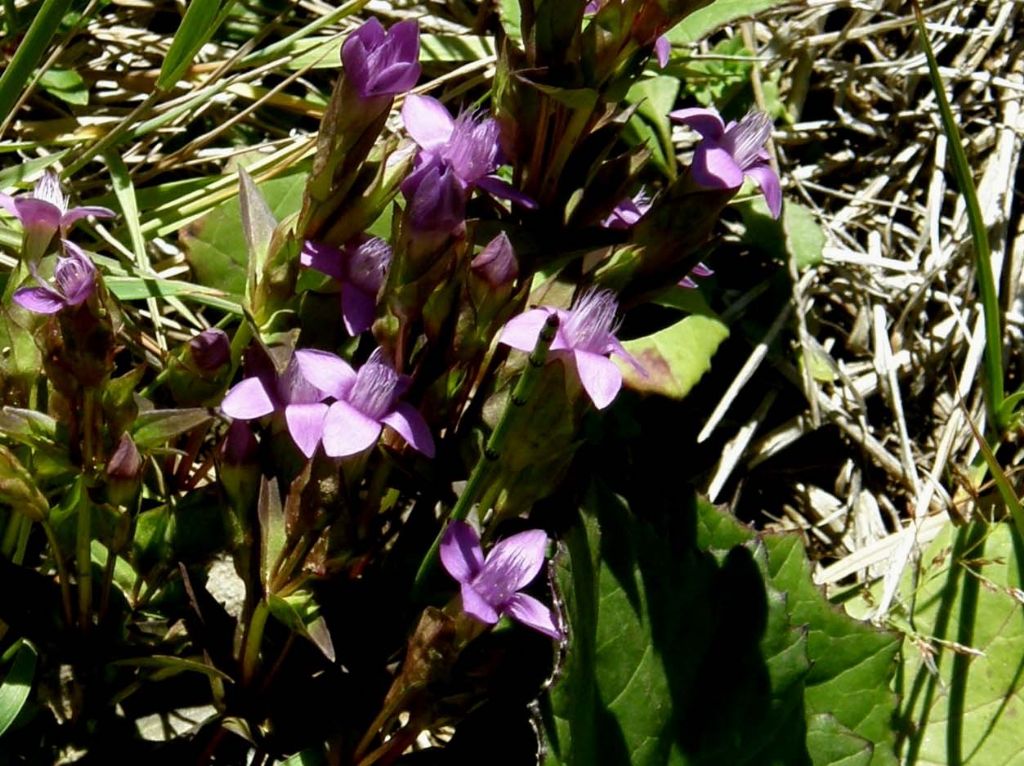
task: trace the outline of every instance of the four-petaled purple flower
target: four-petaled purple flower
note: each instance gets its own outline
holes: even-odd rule
[[[17,304],[30,311],[41,314],[53,314],[65,309],[81,305],[94,293],[96,286],[96,269],[92,262],[77,245],[65,240],[62,243],[66,256],[59,256],[54,272],[54,288],[39,277],[35,265],[30,263],[29,267],[40,286],[36,287],[22,287],[14,292],[13,299]]]
[[[409,404],[399,400],[409,385],[408,377],[400,375],[385,361],[381,349],[376,349],[356,373],[346,361],[330,353],[310,350],[302,351],[298,361],[305,379],[335,400],[326,411],[320,425],[320,431],[325,452],[329,457],[342,457],[360,453],[376,443],[385,424],[396,432],[414,448],[428,457],[433,457],[435,450],[433,438],[421,414]]]
[[[485,557],[476,531],[464,521],[454,521],[448,527],[440,545],[440,556],[445,569],[460,585],[463,609],[469,616],[488,624],[495,624],[502,615],[507,615],[551,638],[560,639],[563,634],[556,625],[551,610],[537,599],[520,591],[536,578],[544,563],[548,539],[544,530],[531,530],[513,535],[497,543]]]
[[[228,416],[240,420],[251,420],[282,411],[289,432],[300,451],[308,458],[314,454],[321,439],[328,406],[324,401],[328,396],[302,374],[304,369],[316,363],[320,352],[308,350],[300,350],[295,352],[284,373],[279,376],[266,364],[261,364],[254,375],[239,382],[227,392],[221,406],[222,411]]]
[[[754,110],[738,121],[725,122],[714,108],[686,108],[669,113],[672,119],[695,130],[704,138],[695,149],[691,170],[693,178],[700,186],[712,189],[734,190],[740,188],[745,177],[750,177],[758,184],[772,215],[777,218],[781,212],[782,198],[779,179],[769,162],[769,156],[764,147],[771,134],[772,126],[771,117],[762,111]]]
[[[376,18],[371,18],[349,35],[342,47],[341,54],[346,76],[353,85],[361,98],[388,97],[406,92],[416,84],[421,72],[419,57],[419,33],[417,21],[413,20],[399,22],[386,31]]]
[[[514,348],[529,352],[535,347],[539,334],[551,311],[558,313],[560,321],[557,333],[550,347],[551,357],[571,359],[584,389],[597,409],[603,409],[611,403],[621,388],[622,374],[617,365],[607,357],[614,353],[629,362],[643,374],[643,368],[624,348],[614,335],[614,324],[618,305],[614,294],[607,290],[591,289],[582,295],[569,311],[548,307],[544,307],[528,311],[510,320],[503,329],[498,341]]]
[[[114,212],[104,207],[90,206],[68,208],[68,199],[61,189],[59,175],[49,168],[36,183],[32,194],[14,197],[0,192],[0,206],[20,221],[26,233],[26,260],[34,261],[42,256],[54,235],[59,231],[62,237],[66,237],[73,224],[84,217],[109,218],[115,216]]]
[[[402,183],[401,188],[410,205],[410,215],[414,227],[425,231],[451,228],[451,222],[460,223],[464,215],[464,207],[471,189],[478,187],[496,196],[511,200],[528,208],[537,207],[535,202],[493,174],[500,163],[499,126],[494,119],[465,111],[453,120],[446,108],[434,98],[410,94],[405,100],[401,116],[410,135],[420,147],[414,170]]]
[[[341,308],[344,325],[350,335],[355,336],[365,331],[372,325],[376,312],[376,297],[383,283],[392,255],[391,247],[383,239],[363,235],[341,249],[328,245],[309,241],[305,242],[300,257],[301,264],[333,277],[341,282]]]

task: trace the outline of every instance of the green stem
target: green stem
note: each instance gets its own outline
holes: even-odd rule
[[[973,174],[967,159],[958,127],[944,89],[937,62],[928,37],[923,13],[917,0],[912,1],[922,47],[928,62],[930,75],[948,142],[954,173],[965,203],[973,241],[979,291],[983,307],[986,339],[984,360],[985,380],[984,392],[989,417],[1001,439],[1009,420],[1009,413],[1003,412],[1004,386],[1002,357],[1003,347],[999,299],[996,287],[987,232],[973,180]]]
[[[63,610],[66,624],[70,626],[73,620],[72,603],[68,573],[63,561],[61,550],[53,529],[48,520],[43,520],[41,524],[54,558],[62,599]]]
[[[244,643],[242,667],[242,683],[248,685],[253,679],[258,661],[263,634],[269,613],[269,608],[264,601],[260,601],[256,606],[249,624]]]
[[[87,497],[85,487],[81,486],[82,496],[79,500],[77,510],[78,518],[76,538],[76,557],[78,590],[79,620],[82,631],[88,630],[91,622],[92,590],[91,533],[91,506]]]
[[[522,411],[536,387],[550,347],[558,328],[559,320],[557,314],[551,313],[541,331],[535,346],[529,357],[527,366],[520,377],[512,393],[510,402],[488,440],[482,456],[475,466],[465,487],[450,514],[449,521],[462,521],[467,517],[476,499],[484,488],[499,460],[508,435],[517,415]],[[414,600],[420,596],[427,580],[437,563],[441,541],[447,528],[446,524],[437,535],[422,562],[414,580],[413,591]]]

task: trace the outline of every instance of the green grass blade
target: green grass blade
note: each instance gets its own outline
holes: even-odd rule
[[[216,31],[218,20],[224,17],[223,13],[218,17],[220,6],[219,0],[192,0],[188,6],[163,63],[156,85],[159,90],[167,90],[175,85],[193,62],[197,53]]]
[[[32,22],[16,52],[0,76],[0,120],[4,119],[13,108],[35,68],[42,58],[70,5],[70,0],[45,0]]]
[[[930,76],[937,98],[944,130],[947,136],[954,173],[965,202],[974,247],[979,291],[983,306],[986,340],[986,349],[984,358],[986,403],[990,419],[1001,435],[1009,421],[1002,411],[1004,392],[1002,356],[1002,336],[1000,308],[991,261],[991,250],[970,167],[966,156],[958,127],[947,97],[936,59],[929,40],[922,11],[918,2],[914,0],[913,4],[920,41],[928,62]]]

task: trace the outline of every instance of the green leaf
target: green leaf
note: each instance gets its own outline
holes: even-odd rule
[[[657,76],[641,79],[629,89],[626,98],[627,103],[638,105],[635,113],[629,119],[629,124],[641,141],[650,137],[649,145],[655,152],[652,156],[662,170],[670,179],[674,179],[676,161],[671,135],[671,125],[668,115],[679,93],[680,82],[677,77]]]
[[[559,679],[549,692],[546,725],[549,741],[548,764],[672,766],[774,766],[896,763],[889,725],[896,699],[888,688],[899,638],[856,622],[827,603],[810,579],[811,568],[798,536],[756,536],[710,506],[701,504],[671,510],[665,517],[642,521],[633,515],[623,499],[596,485],[585,498],[582,520],[567,536],[568,557],[558,563],[557,576],[573,638]]]
[[[241,296],[187,282],[156,277],[151,278],[135,277],[105,277],[104,282],[112,294],[122,301],[140,300],[152,297],[170,298],[178,296],[192,302],[213,307],[242,317]]]
[[[232,677],[220,670],[202,661],[169,655],[162,655],[156,654],[145,657],[113,661],[112,665],[119,665],[135,667],[154,668],[157,672],[151,676],[150,680],[161,680],[175,676],[185,672],[195,672],[232,683]]]
[[[194,62],[196,56],[201,48],[212,36],[219,25],[218,13],[221,7],[220,0],[191,0],[165,57],[156,85],[159,90],[166,90],[174,86]],[[226,7],[232,4],[229,0]],[[219,18],[223,19],[223,13]]]
[[[473,35],[454,35],[420,34],[420,62],[471,63],[495,55],[494,44],[492,38]]]
[[[27,701],[31,691],[37,660],[37,651],[28,641],[20,640],[15,644],[14,659],[8,671],[0,684],[0,738],[16,719]],[[12,654],[9,649],[7,655]]]
[[[906,764],[960,764],[966,766],[1024,763],[1024,727],[1024,666],[1021,648],[1024,644],[1024,627],[1022,558],[1010,523],[989,524],[979,521],[961,527],[949,524],[921,555],[918,571],[906,571],[891,616],[907,627],[908,639],[904,643],[897,692],[901,695],[900,724],[900,754]],[[846,605],[851,612],[872,604],[863,597]]]
[[[200,408],[185,409],[152,410],[139,414],[132,428],[132,437],[140,450],[152,448],[166,443],[169,439],[191,430],[211,420],[213,416],[210,411]]]
[[[737,205],[746,227],[743,237],[745,242],[763,249],[775,258],[783,261],[792,257],[800,271],[817,266],[822,262],[826,237],[813,212],[802,204],[790,201],[785,202],[779,221],[772,218],[762,197],[759,195]]]
[[[244,296],[246,283],[247,247],[242,221],[240,200],[236,196],[218,206],[201,219],[181,231],[181,238],[187,257],[199,284],[237,296]],[[294,173],[264,182],[258,186],[274,217],[280,221],[299,210],[306,179],[306,173]]]
[[[43,73],[39,80],[39,85],[52,95],[68,103],[76,105],[87,105],[89,100],[89,92],[84,80],[75,70],[50,69]]]
[[[301,635],[312,642],[331,663],[335,662],[336,657],[332,641],[324,619],[319,614],[310,594],[299,593],[286,599],[274,594],[269,594],[267,603],[270,611],[273,616],[292,631]]]
[[[5,406],[0,409],[0,435],[31,446],[51,445],[55,442],[57,433],[57,424],[55,419],[50,416],[35,410]]]
[[[784,0],[716,0],[710,4],[690,14],[667,34],[672,44],[684,46],[702,39],[712,32],[742,17],[748,17],[781,4]]]
[[[644,376],[629,364],[620,364],[626,382],[629,387],[642,392],[659,394],[676,399],[683,399],[710,368],[711,358],[729,334],[727,326],[719,320],[710,316],[692,315],[652,335],[624,342],[625,349],[635,357],[646,373]]]

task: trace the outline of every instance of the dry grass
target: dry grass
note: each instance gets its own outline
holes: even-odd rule
[[[769,388],[758,406],[730,416],[744,423],[707,484],[715,496],[728,484],[741,487],[744,476],[825,426],[835,426],[850,449],[831,475],[796,484],[774,527],[802,530],[822,560],[816,580],[828,585],[882,575],[893,587],[917,546],[933,538],[948,518],[961,519],[977,491],[970,476],[977,448],[965,419],[965,409],[979,426],[985,421],[978,375],[984,339],[965,212],[946,161],[946,142],[909,6],[901,2],[853,2],[843,0],[780,8],[745,29],[767,71],[780,70],[794,124],[776,133],[775,142],[788,193],[813,209],[828,236],[823,265],[795,281],[791,318],[771,329],[787,327],[800,357],[812,356],[832,372],[815,378],[792,367],[784,371],[805,396],[807,410],[774,428],[763,425],[780,388]],[[1009,392],[1020,386],[1021,314],[1020,291],[1024,246],[1018,192],[1024,87],[1020,3],[997,0],[985,3],[931,3],[925,8],[929,29],[965,140],[993,245],[993,259],[1005,313]],[[1010,472],[1019,461],[1012,444],[999,453]],[[889,586],[878,614],[883,617],[892,594]]]

